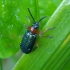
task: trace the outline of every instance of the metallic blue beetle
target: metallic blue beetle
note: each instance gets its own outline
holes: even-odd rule
[[[27,31],[25,33],[20,45],[21,51],[27,54],[31,52],[36,39],[36,35],[38,32],[39,25],[40,21],[46,17],[45,15],[43,18],[42,18],[37,22],[35,21],[28,7],[28,10],[34,22],[31,27],[27,27]]]

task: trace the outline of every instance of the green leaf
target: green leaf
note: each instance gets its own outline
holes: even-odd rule
[[[26,14],[30,19],[32,24],[33,22],[33,21],[29,13],[28,12],[27,8],[29,7],[31,11],[31,12],[33,15],[36,21],[37,21],[42,17],[47,15],[47,19],[46,19],[40,23],[42,23],[42,25],[40,25],[40,30],[43,26],[43,24],[44,26],[46,22],[50,17],[56,8],[56,7],[51,0],[48,0],[47,2],[40,0],[41,1],[35,0],[31,1],[25,0],[20,0],[22,1],[16,0],[0,0],[0,58],[6,58],[11,56],[17,52],[20,48],[20,43],[22,38],[19,37],[23,36],[24,33],[26,29],[25,29],[24,25],[28,25],[27,22],[28,24],[27,20],[28,21],[26,17]],[[41,3],[45,3],[44,5]],[[52,9],[50,9],[51,7],[52,5]],[[59,1],[58,2],[59,4]]]
[[[44,35],[48,34],[46,35],[50,35],[54,37],[51,39],[38,37],[37,39],[38,45],[39,43],[39,48],[38,48],[34,51],[29,54],[23,54],[22,56],[17,63],[13,69],[14,70],[23,70],[21,69],[26,70],[62,70],[63,66],[64,68],[65,63],[69,61],[70,59],[70,0],[63,0],[53,14],[53,9],[52,11],[51,9],[52,16],[51,16],[46,24],[43,24],[42,23],[45,23],[46,20],[41,22],[42,25],[39,25],[43,28],[41,30],[42,32],[48,28],[53,27],[55,27],[55,29],[50,31],[48,31],[45,33],[44,34]],[[47,0],[49,1],[43,0],[45,1],[41,1],[41,4],[39,1],[39,5],[37,2],[36,5],[37,9],[40,9],[40,13],[42,10],[41,10],[42,8],[43,7],[43,8],[47,9],[45,8],[48,6],[46,6],[47,4],[46,3],[56,3],[56,1],[54,0]],[[50,5],[48,4],[49,9],[48,10],[52,8],[53,4],[52,5]],[[43,4],[41,8],[39,7],[42,3]],[[46,10],[45,9],[46,13],[48,11]],[[35,17],[39,18],[38,16]],[[48,13],[47,14],[51,13],[50,12]],[[46,5],[44,6],[46,7],[44,7],[43,6]],[[52,1],[54,2],[51,2]],[[54,4],[55,5],[57,4]],[[69,64],[70,66],[70,63]]]
[[[14,21],[14,13],[16,9],[16,5],[17,6],[15,1],[13,0],[8,1],[10,0],[0,0],[0,58],[6,58],[10,56],[16,52],[18,51],[19,47],[19,33],[21,29],[20,27],[21,27],[19,24]]]

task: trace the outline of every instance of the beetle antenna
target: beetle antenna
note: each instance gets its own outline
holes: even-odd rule
[[[41,18],[38,22],[39,22],[45,18],[47,17],[45,16]]]
[[[31,13],[29,7],[28,10],[34,22],[35,22],[35,20]]]

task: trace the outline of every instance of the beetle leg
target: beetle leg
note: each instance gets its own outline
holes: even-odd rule
[[[26,19],[27,17],[28,21],[27,26],[25,23],[24,27],[29,30],[30,30],[30,28],[32,27],[28,26],[30,24],[30,20],[26,14]]]
[[[26,28],[29,27],[25,24],[24,23],[24,28],[28,29]]]
[[[39,46],[37,42],[36,42],[35,42],[37,49]]]
[[[53,36],[42,36],[42,34],[49,30],[56,28],[54,27],[50,28],[49,28],[45,30],[42,32],[37,31],[38,36],[43,37],[53,38],[51,37]]]
[[[35,42],[36,47],[34,47],[32,51],[33,51],[40,46],[37,44],[39,43]]]
[[[25,36],[23,35],[24,36],[19,36],[19,38],[23,38]]]
[[[47,35],[43,36],[40,32],[40,34],[37,34],[41,37],[53,38],[52,36],[45,36]]]
[[[30,30],[31,27],[26,25],[24,25],[25,28],[29,30]]]
[[[26,15],[27,20],[28,18],[28,26],[30,24],[30,20],[28,16]]]
[[[36,34],[41,37],[42,34],[43,33],[37,30]]]
[[[42,32],[38,32],[38,36],[42,37],[40,36],[42,36]]]
[[[40,36],[42,37],[53,38],[52,36]]]
[[[53,27],[49,28],[43,31],[42,34],[49,30],[51,30],[55,28],[56,27]]]
[[[31,51],[33,51],[40,46],[37,44],[39,43],[35,42],[36,47],[33,47],[33,50]]]
[[[27,26],[25,23],[24,26],[27,30],[29,27],[28,25],[30,24],[30,20],[28,16],[26,15],[27,20],[28,18]]]

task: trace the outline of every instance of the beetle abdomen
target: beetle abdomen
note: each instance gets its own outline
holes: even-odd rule
[[[32,34],[31,32],[27,31],[26,32],[24,36],[20,45],[21,49],[22,52],[27,53],[31,52],[32,49],[36,39],[36,34]]]

